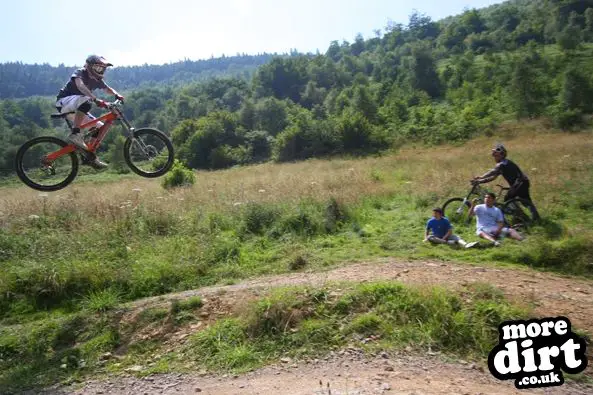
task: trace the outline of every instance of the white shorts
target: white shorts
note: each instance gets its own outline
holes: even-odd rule
[[[79,107],[86,102],[90,102],[91,98],[87,96],[79,95],[71,95],[73,96],[68,96],[61,98],[57,100],[55,106],[61,108],[60,112],[65,113],[76,112]]]
[[[91,98],[86,96],[80,95],[74,95],[70,96],[67,96],[57,100],[55,106],[59,108],[61,113],[71,113],[76,112],[79,107],[86,102],[90,102]],[[89,111],[84,118],[83,123],[95,119],[95,118]],[[70,122],[74,122],[74,114],[70,114],[66,117]],[[103,122],[99,122],[94,126],[99,127],[103,126]]]
[[[497,226],[493,226],[489,227],[482,227],[478,229],[477,228],[476,235],[480,236],[478,235],[481,234],[479,233],[484,232],[494,237],[494,234],[498,228]],[[511,230],[507,227],[503,227],[500,232],[498,236],[505,236],[509,234]]]

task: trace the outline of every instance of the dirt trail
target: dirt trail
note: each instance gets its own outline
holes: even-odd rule
[[[328,360],[312,361],[308,363],[276,365],[238,376],[206,376],[173,374],[153,376],[140,379],[131,377],[103,382],[89,382],[74,394],[187,394],[228,395],[243,394],[276,395],[280,394],[301,395],[337,395],[404,394],[408,395],[435,394],[575,394],[583,395],[593,393],[593,387],[571,383],[559,387],[534,390],[516,390],[512,381],[499,381],[492,377],[489,372],[472,364],[448,363],[436,358],[401,355],[387,357],[379,356],[373,359],[345,354]],[[53,392],[46,395],[58,395],[64,392]]]
[[[357,350],[346,350],[320,361],[301,362],[294,364],[290,361],[238,376],[182,375],[178,374],[158,375],[140,379],[132,377],[114,378],[109,381],[94,381],[85,383],[83,389],[65,388],[50,390],[47,394],[176,394],[193,393],[216,394],[310,394],[327,395],[350,394],[493,394],[530,393],[565,394],[593,394],[593,386],[571,383],[548,389],[517,391],[511,381],[502,382],[493,378],[486,367],[474,364],[446,362],[437,355],[421,356],[401,352],[369,359],[357,354]],[[489,283],[501,289],[510,300],[535,306],[534,313],[539,316],[566,315],[577,328],[593,331],[593,281],[534,271],[427,261],[404,261],[387,259],[370,263],[352,264],[323,272],[299,273],[262,277],[233,285],[210,287],[136,301],[130,304],[130,314],[177,299],[198,295],[204,299],[203,311],[210,321],[227,314],[246,301],[264,294],[269,288],[291,285],[323,285],[329,282],[349,281],[362,282],[385,280],[396,280],[406,284],[423,285],[438,285],[456,290],[475,282]],[[180,338],[174,333],[168,341],[174,343]],[[592,360],[586,372],[591,372]]]
[[[138,309],[161,303],[165,300],[181,299],[197,295],[202,296],[215,311],[219,308],[236,305],[238,301],[242,301],[261,294],[270,288],[293,285],[312,285],[319,286],[331,282],[347,281],[366,282],[385,280],[395,280],[406,284],[421,285],[437,285],[452,289],[460,289],[467,285],[478,282],[489,283],[501,289],[507,298],[518,303],[525,303],[533,305],[535,314],[542,316],[565,315],[578,328],[593,331],[593,281],[589,280],[534,271],[438,262],[416,261],[385,260],[371,263],[354,264],[337,268],[324,272],[298,273],[283,275],[260,277],[233,285],[211,287],[139,300],[130,304]]]

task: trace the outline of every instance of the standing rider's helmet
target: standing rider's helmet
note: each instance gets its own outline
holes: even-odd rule
[[[506,158],[507,154],[506,148],[505,148],[503,144],[499,143],[495,145],[496,146],[492,149],[492,153],[496,152],[501,153],[504,158]]]
[[[107,67],[114,65],[110,63],[103,57],[98,55],[91,55],[86,58],[85,68],[93,78],[99,80],[103,79],[104,74]]]

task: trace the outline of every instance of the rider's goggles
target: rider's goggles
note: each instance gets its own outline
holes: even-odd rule
[[[92,66],[93,71],[100,75],[104,74],[105,70],[106,70],[106,66],[97,64],[96,64]]]

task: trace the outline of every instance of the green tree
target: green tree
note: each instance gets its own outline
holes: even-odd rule
[[[429,38],[436,38],[440,31],[439,27],[437,23],[432,22],[431,18],[425,14],[414,11],[409,17],[408,30],[412,37],[417,39],[422,40]]]
[[[302,95],[300,104],[304,107],[308,109],[312,108],[316,105],[322,104],[325,98],[326,94],[326,89],[317,87],[315,81],[309,81],[306,86],[304,93]]]
[[[245,138],[246,142],[250,148],[251,154],[253,161],[258,162],[265,161],[271,158],[271,154],[272,146],[274,142],[274,138],[270,136],[267,132],[263,131],[253,131],[246,133]]]
[[[424,91],[434,98],[438,97],[440,94],[440,83],[438,75],[436,71],[436,65],[430,48],[423,44],[420,44],[412,46],[412,52],[407,65],[407,70],[412,88]]]
[[[340,46],[338,41],[334,40],[335,41],[331,41],[330,45],[327,51],[326,52],[326,56],[330,58],[331,60],[335,62],[339,61],[342,55]]]
[[[259,97],[267,96],[271,95],[279,99],[290,98],[294,103],[299,102],[300,98],[300,93],[304,87],[307,81],[307,76],[306,71],[308,59],[301,57],[290,58],[284,59],[279,57],[274,59],[269,63],[259,68],[254,79],[254,83],[256,92]]]
[[[256,103],[255,108],[255,126],[257,129],[267,131],[270,135],[274,136],[283,130],[288,124],[288,109],[286,103],[273,97],[268,97]]]
[[[515,67],[511,78],[510,93],[512,98],[514,110],[517,118],[528,117],[533,117],[539,115],[543,109],[542,91],[537,77],[537,72],[527,58],[522,58],[516,62]]]
[[[570,110],[578,110],[584,112],[588,112],[593,110],[593,87],[590,77],[579,68],[572,66],[566,70],[563,76],[563,81],[560,96],[560,104],[562,108]]]
[[[466,34],[466,35],[473,33],[478,34],[486,30],[485,24],[477,9],[470,9],[472,10],[467,10],[460,16],[461,24]]]
[[[297,113],[292,124],[276,137],[273,148],[273,157],[279,161],[287,161],[300,160],[316,156],[327,155],[339,151],[340,140],[331,121],[320,121],[314,120],[309,111],[304,110]]]
[[[177,147],[181,147],[197,130],[199,126],[197,120],[191,119],[187,119],[189,120],[184,120],[179,123],[172,133],[172,140],[173,144]]]
[[[256,118],[256,113],[255,106],[251,100],[245,100],[241,106],[239,113],[239,121],[242,126],[247,130],[253,130],[255,126]]]
[[[583,40],[583,34],[581,29],[577,26],[573,25],[569,25],[560,32],[557,40],[558,44],[562,50],[567,51],[575,50],[579,47]]]
[[[201,102],[194,98],[186,94],[182,94],[177,97],[176,104],[176,118],[179,120],[198,118],[207,114],[207,109],[204,102]]]
[[[221,162],[219,159],[221,151],[216,151],[217,158],[213,161],[212,156],[213,152],[220,146],[225,145],[232,147],[238,146],[243,140],[236,134],[237,121],[235,116],[227,112],[222,111],[209,114],[208,116],[200,119],[197,122],[187,125],[195,128],[195,132],[181,148],[179,155],[181,159],[187,162],[191,168],[212,168],[213,163],[219,166]]]
[[[351,49],[350,53],[355,56],[359,56],[365,49],[365,42],[363,37],[362,34],[358,33],[355,38],[355,42],[351,45]]]
[[[585,12],[585,24],[584,35],[587,41],[589,42],[593,41],[593,7],[589,7]]]
[[[352,102],[352,106],[358,111],[366,117],[369,121],[374,122],[377,120],[377,105],[374,100],[368,88],[364,86],[359,85],[354,88],[354,92]]]
[[[373,144],[372,133],[372,126],[368,120],[360,113],[356,111],[347,111],[342,116],[338,122],[338,130],[340,134],[343,148],[345,152],[364,152],[371,148]]]

